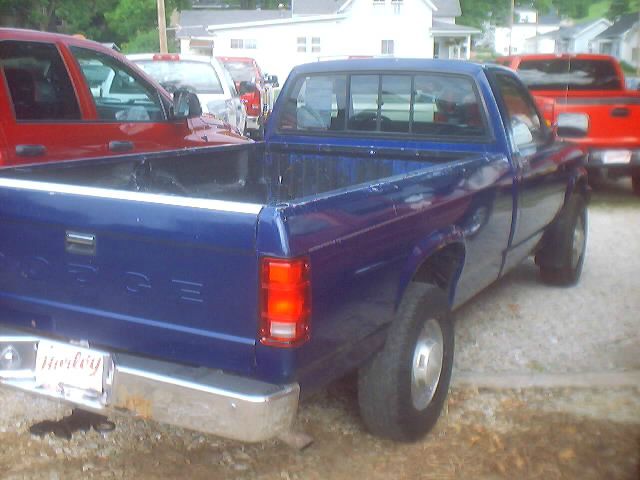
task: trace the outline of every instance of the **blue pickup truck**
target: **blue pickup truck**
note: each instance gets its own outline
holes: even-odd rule
[[[580,277],[586,244],[588,190],[582,149],[555,141],[555,133],[545,125],[529,93],[514,73],[501,67],[446,61],[370,59],[318,63],[296,67],[285,84],[269,121],[265,142],[8,168],[0,170],[0,384],[59,399],[98,412],[124,412],[240,440],[257,442],[289,432],[301,397],[356,369],[363,423],[372,433],[404,442],[420,438],[435,424],[445,401],[452,369],[454,342],[453,310],[533,254],[543,281],[567,286]]]

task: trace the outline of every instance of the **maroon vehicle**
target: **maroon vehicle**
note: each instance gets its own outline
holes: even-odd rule
[[[158,84],[120,54],[95,42],[70,36],[17,29],[0,29],[0,136],[0,166],[97,157],[127,153],[138,153],[222,144],[243,143],[248,141],[211,116],[203,116],[196,96],[183,91],[174,99]]]

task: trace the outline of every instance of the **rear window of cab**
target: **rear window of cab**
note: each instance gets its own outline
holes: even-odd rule
[[[623,89],[621,81],[613,63],[608,60],[555,58],[540,60],[522,60],[518,67],[520,77],[530,90],[558,90],[581,91],[606,90],[619,90]]]
[[[353,135],[359,133],[401,136],[421,136],[448,139],[459,137],[480,139],[488,136],[484,113],[478,92],[472,79],[464,76],[433,73],[340,73],[336,74],[314,74],[300,77],[287,94],[278,125],[280,131],[287,132],[295,131],[315,134],[344,132]]]

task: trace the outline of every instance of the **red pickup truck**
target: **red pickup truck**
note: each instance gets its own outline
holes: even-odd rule
[[[234,133],[229,126],[209,116],[202,116],[199,104],[186,93],[181,97],[187,97],[186,110],[178,111],[170,94],[120,54],[95,42],[69,36],[16,29],[0,29],[0,166],[95,157],[127,153],[135,153],[191,147],[246,142],[245,138]]]
[[[588,164],[590,178],[606,176],[610,177],[631,176],[634,192],[640,196],[640,92],[625,89],[625,78],[616,58],[604,55],[581,54],[575,55],[550,55],[501,56],[496,62],[518,71],[520,77],[532,92],[547,121],[557,125],[559,136],[583,146],[589,151]]]

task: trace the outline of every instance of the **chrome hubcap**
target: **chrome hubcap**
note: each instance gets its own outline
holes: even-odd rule
[[[413,406],[418,410],[422,410],[426,408],[432,400],[438,385],[442,370],[444,349],[443,344],[443,337],[441,329],[438,323],[435,319],[429,319],[425,324],[418,337],[413,355],[411,393]]]
[[[583,215],[579,215],[577,220],[575,228],[573,233],[572,248],[572,267],[575,269],[578,265],[579,261],[583,254],[585,249],[585,227]]]

